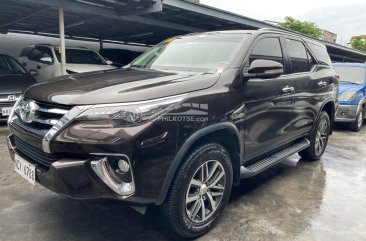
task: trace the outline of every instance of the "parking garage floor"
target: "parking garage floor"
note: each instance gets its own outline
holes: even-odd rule
[[[295,155],[260,175],[244,181],[241,186],[233,190],[230,201],[219,224],[209,233],[198,239],[202,241],[237,240],[272,240],[317,240],[322,241],[333,240],[351,240],[355,241],[366,240],[366,125],[360,133],[339,129],[332,135],[327,149],[321,161],[317,162],[298,161],[299,157]],[[0,128],[0,240],[32,240],[36,241],[45,240],[49,241],[60,240],[121,240],[125,241],[142,240],[146,241],[161,240],[169,240],[164,234],[158,224],[156,215],[141,215],[128,207],[116,202],[102,203],[79,201],[57,195],[38,185],[34,187],[15,173],[7,151],[5,138],[8,133],[7,129],[3,124]]]

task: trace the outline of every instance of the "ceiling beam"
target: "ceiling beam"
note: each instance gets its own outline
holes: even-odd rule
[[[67,0],[18,0],[20,1],[30,3],[45,5],[46,6],[56,8],[63,6],[65,11],[78,12],[76,13],[92,14],[110,18],[133,22],[141,23],[152,26],[184,31],[185,32],[199,32],[208,31],[205,29],[187,26],[186,25],[168,22],[142,16],[138,16],[136,15],[149,13],[162,11],[163,6],[161,0],[156,0],[154,4],[150,7],[142,9],[137,9],[135,10],[131,9],[128,11],[121,12],[114,9],[100,7],[100,6],[87,5],[84,3]]]
[[[16,17],[14,18],[9,20],[9,21],[5,23],[0,25],[0,29],[4,28],[10,25],[14,24],[18,22],[26,19],[38,14],[43,11],[50,9],[50,7],[40,7],[37,9],[32,9],[25,14],[20,15],[22,16]]]
[[[195,12],[201,14],[210,16],[216,18],[221,18],[221,19],[238,23],[245,25],[252,26],[258,28],[266,28],[275,26],[258,20],[246,17],[209,6],[206,5],[193,3],[192,1],[182,0],[164,0],[163,5],[174,7],[192,12]]]
[[[81,2],[74,1],[68,0],[17,0],[17,2],[24,2],[32,4],[38,4],[58,9],[61,6],[63,6],[64,10],[67,11],[86,14],[90,14],[97,15],[110,18],[119,18],[123,14],[129,15],[130,13],[137,14],[143,14],[150,13],[162,10],[161,0],[152,1],[152,5],[149,7],[133,10],[135,9],[130,9],[130,11],[121,12],[116,8],[104,7],[97,5],[92,5]]]

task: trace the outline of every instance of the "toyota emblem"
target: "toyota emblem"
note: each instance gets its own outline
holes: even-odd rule
[[[20,116],[23,122],[27,123],[31,123],[33,120],[35,116],[35,111],[36,113],[37,106],[35,102],[31,100],[22,100],[20,104]]]

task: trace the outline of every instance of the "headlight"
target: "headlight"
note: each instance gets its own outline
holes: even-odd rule
[[[21,94],[15,103],[11,112],[8,118],[7,122],[8,126],[13,119],[14,119],[14,115],[15,111],[18,106],[20,102],[23,98],[23,97]]]
[[[116,104],[108,104],[96,105],[92,106],[77,117],[76,120],[89,121],[102,121],[102,123],[106,121],[114,126],[117,125],[128,126],[132,126],[140,124],[144,122],[155,118],[174,105],[180,103],[184,98],[183,94],[179,96],[169,97],[150,101],[136,102]]]
[[[340,101],[350,101],[354,99],[356,97],[357,93],[355,92],[346,92],[342,94],[338,97],[339,102]]]

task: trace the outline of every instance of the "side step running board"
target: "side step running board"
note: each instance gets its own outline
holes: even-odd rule
[[[240,171],[240,175],[241,179],[251,177],[276,164],[285,158],[299,152],[300,151],[305,149],[310,146],[310,141],[306,138],[304,138],[299,141],[291,145],[276,152],[271,155],[264,158],[248,166],[241,166]]]

